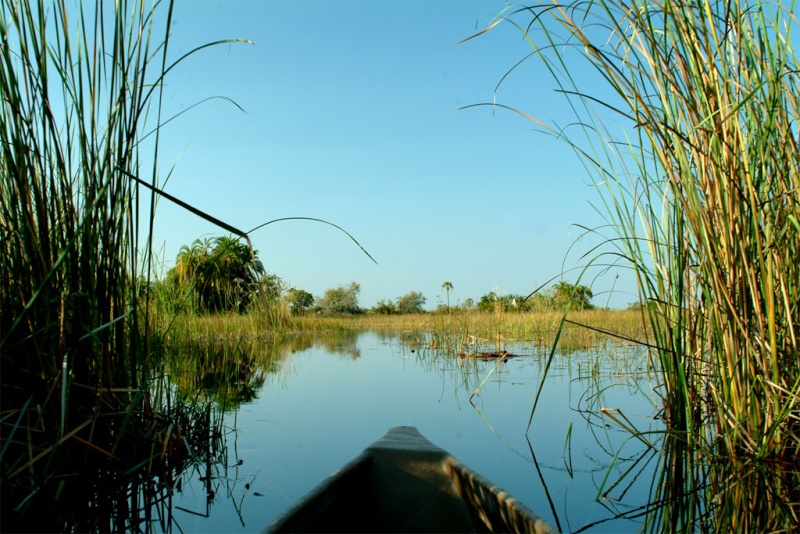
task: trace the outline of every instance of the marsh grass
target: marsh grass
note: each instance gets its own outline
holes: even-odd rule
[[[160,500],[169,488],[153,493],[149,476],[173,477],[195,459],[185,440],[195,437],[208,446],[212,419],[204,429],[194,426],[197,419],[185,414],[200,407],[174,404],[160,374],[149,372],[162,340],[150,335],[147,300],[151,259],[148,247],[152,230],[157,164],[161,90],[165,75],[195,49],[173,63],[168,62],[168,40],[173,3],[131,1],[82,3],[1,0],[0,7],[0,89],[2,93],[2,125],[0,129],[0,352],[2,359],[2,530],[87,530],[150,529],[150,523],[135,525],[139,512],[145,516],[153,512],[121,474],[132,476],[134,486]],[[109,496],[105,519],[99,525],[78,516],[77,506],[99,508],[96,495]],[[140,149],[151,146],[152,175],[144,181]],[[102,479],[115,480],[126,491],[112,492]]]
[[[259,309],[247,314],[224,313],[220,314],[166,316],[171,323],[169,338],[175,344],[181,339],[190,340],[199,336],[211,335],[222,338],[237,337],[263,338],[354,331],[389,332],[403,334],[410,343],[449,351],[456,356],[476,343],[499,350],[510,344],[524,343],[543,348],[550,348],[564,318],[563,312],[502,313],[473,311],[448,314],[364,315],[318,316],[311,315],[291,316],[285,310],[264,314]],[[605,343],[634,341],[647,342],[648,333],[639,310],[573,310],[566,317],[571,322],[564,326],[559,343],[559,350],[567,352],[597,347]]]
[[[599,71],[617,99],[604,103],[633,125],[635,136],[601,154],[605,161],[589,160],[608,190],[603,199],[620,235],[621,254],[633,263],[652,323],[658,358],[663,370],[670,421],[675,430],[692,430],[705,421],[698,409],[701,398],[710,400],[717,434],[732,457],[744,452],[759,458],[797,459],[800,371],[797,338],[800,269],[796,260],[800,251],[800,158],[796,122],[799,115],[797,64],[789,32],[797,22],[782,5],[701,2],[659,3],[644,9],[625,2],[604,2],[584,13],[579,6],[563,6],[549,11],[567,34],[585,48],[586,59]],[[581,27],[585,15],[609,32],[610,39],[604,44]],[[613,135],[595,120],[586,134]],[[583,105],[593,96],[565,85]],[[556,37],[543,26],[548,44]]]
[[[609,239],[616,256],[633,267],[652,328],[652,354],[661,374],[665,419],[671,434],[684,445],[670,447],[667,485],[679,492],[657,495],[672,500],[681,492],[696,496],[702,485],[702,511],[692,503],[687,516],[675,510],[661,514],[657,529],[786,529],[799,524],[800,396],[800,355],[797,342],[800,311],[800,134],[800,73],[793,45],[797,21],[794,2],[777,3],[698,0],[641,4],[620,0],[510,8],[488,30],[509,21],[532,47],[530,56],[541,59],[578,120],[567,127],[553,127],[512,107],[549,133],[566,140],[596,179],[604,208],[617,236]],[[775,466],[778,485],[766,491],[773,510],[755,506],[740,483],[727,492],[723,485],[746,477],[743,472],[761,472],[760,466]],[[709,467],[699,473],[690,467],[695,460]],[[587,71],[597,75],[590,86]]]

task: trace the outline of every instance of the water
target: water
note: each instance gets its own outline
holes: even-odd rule
[[[630,424],[640,431],[661,429],[643,353],[617,346],[554,357],[528,436],[525,431],[547,358],[546,352],[526,344],[504,347],[519,356],[502,363],[448,358],[439,351],[408,345],[391,335],[365,333],[319,340],[311,347],[286,353],[258,390],[256,399],[224,414],[228,448],[227,465],[212,468],[210,482],[204,469],[184,473],[181,489],[173,498],[174,526],[185,532],[254,532],[266,527],[280,512],[394,426],[416,426],[424,436],[518,498],[553,525],[567,533],[647,504],[657,461],[647,446],[619,426]],[[592,525],[593,532],[638,530],[639,520],[619,519]],[[619,409],[610,413],[616,420],[601,413],[601,408]]]

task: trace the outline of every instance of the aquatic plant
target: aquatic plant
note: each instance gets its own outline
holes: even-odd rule
[[[624,0],[508,7],[484,32],[509,22],[531,46],[530,58],[540,59],[578,120],[567,126],[550,125],[515,106],[504,106],[532,120],[543,131],[567,141],[595,178],[611,226],[617,235],[609,239],[613,255],[633,267],[652,332],[652,354],[661,372],[664,415],[669,431],[694,455],[703,455],[711,466],[767,463],[787,469],[793,483],[783,484],[772,498],[783,503],[772,516],[746,514],[750,530],[785,528],[798,522],[797,486],[800,451],[800,354],[797,341],[800,322],[800,157],[800,68],[793,46],[792,30],[797,24],[794,1],[774,3],[706,0],[660,1],[643,4]],[[708,491],[703,521],[734,517],[732,513],[716,515],[721,494]],[[698,515],[662,521],[659,528],[695,528]],[[716,468],[706,471],[711,480],[707,488],[721,488],[732,472]]]
[[[86,481],[75,474],[96,460],[107,469],[111,463],[130,474],[167,461],[164,454],[153,456],[152,449],[173,443],[178,433],[177,421],[153,410],[162,400],[149,391],[155,378],[148,361],[160,344],[150,333],[147,306],[151,259],[150,249],[157,180],[161,92],[166,74],[189,55],[210,45],[201,46],[172,62],[167,48],[173,3],[132,1],[81,3],[3,0],[0,4],[0,88],[2,99],[0,138],[0,333],[1,373],[3,530],[67,528],[43,506],[61,507]],[[143,170],[145,146],[153,166],[150,173]],[[168,466],[178,470],[180,462]]]

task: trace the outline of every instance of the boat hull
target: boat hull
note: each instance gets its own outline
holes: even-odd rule
[[[513,532],[554,533],[554,529],[527,507],[493,484],[426,439],[414,427],[396,427],[345,466],[334,473],[308,494],[281,514],[264,532]]]

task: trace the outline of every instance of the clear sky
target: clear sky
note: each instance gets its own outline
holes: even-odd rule
[[[182,115],[162,130],[159,172],[168,192],[244,231],[271,220],[286,217],[312,217],[327,220],[348,230],[378,262],[377,266],[343,234],[331,226],[305,221],[275,223],[251,234],[267,270],[294,286],[320,297],[326,289],[356,281],[361,285],[360,305],[371,308],[379,299],[394,299],[412,290],[424,293],[429,310],[446,299],[441,286],[446,281],[453,283],[452,304],[490,292],[526,294],[560,273],[587,263],[580,257],[599,242],[598,238],[575,241],[583,232],[576,224],[596,228],[605,222],[589,202],[600,205],[598,191],[567,145],[535,130],[535,125],[510,111],[488,107],[458,108],[492,101],[516,107],[546,122],[572,120],[552,81],[535,60],[527,62],[494,91],[504,74],[531,50],[512,25],[502,25],[479,38],[455,44],[488,25],[506,5],[500,1],[177,1],[169,54],[175,58],[197,46],[220,39],[243,38],[254,44],[228,44],[201,51],[171,73],[164,92],[167,117],[209,97],[223,96],[236,102],[246,113],[222,99],[211,100]],[[156,248],[169,269],[181,245],[224,232],[195,216],[161,200],[156,216]],[[594,289],[596,305],[622,307],[636,299],[632,277],[619,269],[595,279],[596,270],[581,281]],[[572,270],[562,278],[573,283],[580,272]],[[608,293],[620,271],[613,296]]]

